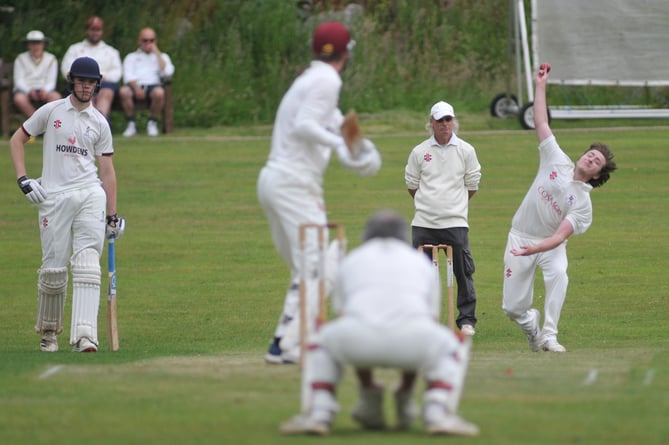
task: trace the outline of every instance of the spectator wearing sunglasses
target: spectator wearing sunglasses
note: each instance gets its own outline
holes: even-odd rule
[[[121,88],[119,93],[121,104],[127,120],[127,126],[123,134],[126,138],[137,135],[137,128],[135,120],[135,103],[139,101],[147,101],[150,115],[147,124],[147,133],[150,137],[159,135],[158,124],[158,118],[162,113],[165,103],[165,92],[163,82],[174,74],[175,68],[168,54],[161,51],[157,44],[156,32],[151,28],[144,28],[139,33],[138,42],[139,48],[125,57],[123,63],[123,76],[124,84]]]
[[[481,168],[474,147],[456,135],[458,124],[453,107],[444,101],[438,101],[431,109],[426,129],[431,133],[430,137],[415,147],[410,153],[405,170],[405,181],[409,193],[414,200],[415,212],[412,222],[412,243],[414,247],[426,244],[447,244],[453,246],[453,269],[457,285],[457,309],[456,325],[464,335],[474,336],[477,319],[475,313],[477,299],[473,278],[475,267],[469,244],[468,227],[469,200],[477,192],[481,177]],[[431,257],[431,249],[426,249],[425,254]]]

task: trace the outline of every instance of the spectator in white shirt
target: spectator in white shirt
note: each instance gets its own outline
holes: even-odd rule
[[[104,22],[100,17],[92,16],[86,21],[86,36],[84,40],[71,45],[63,57],[61,72],[64,78],[67,78],[69,68],[75,59],[85,56],[93,58],[98,63],[103,77],[100,86],[99,92],[94,96],[93,104],[108,120],[114,99],[119,89],[119,85],[122,75],[122,64],[119,51],[101,40],[104,32]]]
[[[165,91],[163,85],[164,80],[169,78],[174,74],[175,68],[168,54],[161,52],[157,44],[156,32],[151,28],[143,28],[139,34],[138,40],[139,48],[125,57],[123,61],[123,74],[124,84],[120,90],[120,96],[121,104],[127,120],[127,127],[123,134],[126,138],[136,135],[137,131],[135,120],[135,101],[148,101],[150,115],[147,125],[147,135],[156,137],[159,133],[157,124],[158,116],[162,113],[165,103]]]
[[[13,69],[13,102],[16,108],[28,118],[35,112],[36,107],[61,98],[61,96],[56,89],[58,70],[58,61],[54,55],[45,51],[45,45],[51,41],[40,30],[34,30],[29,32],[23,42],[27,44],[27,51],[20,54],[15,58]]]

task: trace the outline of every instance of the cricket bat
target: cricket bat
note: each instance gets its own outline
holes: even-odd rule
[[[117,320],[117,300],[116,302],[117,292],[116,270],[115,261],[115,236],[111,235],[108,242],[108,277],[109,281],[108,285],[107,302],[107,316],[108,336],[109,346],[112,351],[117,351],[119,348],[118,327]]]

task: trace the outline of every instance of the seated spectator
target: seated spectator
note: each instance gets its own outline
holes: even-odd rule
[[[32,116],[36,109],[43,104],[62,98],[56,89],[58,70],[58,61],[54,55],[45,51],[45,46],[51,41],[40,30],[31,30],[23,41],[27,46],[27,51],[20,54],[15,58],[13,69],[13,102],[17,109],[27,117]]]
[[[78,58],[85,56],[93,58],[98,64],[103,77],[101,83],[99,91],[93,100],[93,104],[102,114],[106,116],[108,121],[113,101],[119,89],[119,85],[122,75],[122,64],[119,51],[102,40],[104,29],[104,22],[100,17],[92,16],[86,21],[86,36],[84,40],[73,44],[69,47],[62,60],[61,71],[63,77],[67,79],[67,73],[73,61]]]
[[[175,69],[169,56],[159,50],[155,31],[151,28],[145,28],[140,31],[138,40],[139,48],[125,57],[123,63],[123,76],[124,84],[120,89],[120,95],[121,104],[127,120],[127,127],[123,134],[126,138],[136,135],[137,131],[135,120],[135,101],[147,101],[150,115],[147,125],[147,135],[156,137],[159,133],[157,122],[158,116],[162,113],[165,103],[165,91],[163,87],[163,81],[173,75]]]

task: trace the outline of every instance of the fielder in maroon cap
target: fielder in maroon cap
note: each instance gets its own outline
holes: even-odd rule
[[[349,52],[354,44],[350,37],[350,33],[341,22],[332,21],[323,23],[317,27],[313,35],[312,48],[314,55],[318,60],[329,61],[340,59],[344,53]]]
[[[342,23],[330,21],[320,24],[314,31],[311,47],[313,58],[310,65],[293,83],[282,99],[275,117],[270,151],[266,165],[262,169],[257,182],[258,199],[268,220],[273,241],[277,250],[290,270],[291,283],[285,294],[283,308],[265,360],[270,364],[295,363],[299,360],[299,279],[303,265],[300,256],[299,229],[301,225],[309,223],[323,225],[328,224],[324,197],[323,178],[332,155],[336,155],[341,164],[361,176],[375,175],[381,165],[381,157],[371,140],[361,138],[353,150],[349,150],[340,131],[344,118],[338,105],[342,83],[341,73],[350,57],[353,44],[349,31]],[[313,277],[317,267],[315,256],[307,256],[305,276]],[[309,301],[317,302],[317,295],[306,295]],[[329,267],[326,275],[335,274],[335,269]],[[330,250],[335,254],[339,251],[334,247]],[[310,289],[317,289],[309,284]]]

